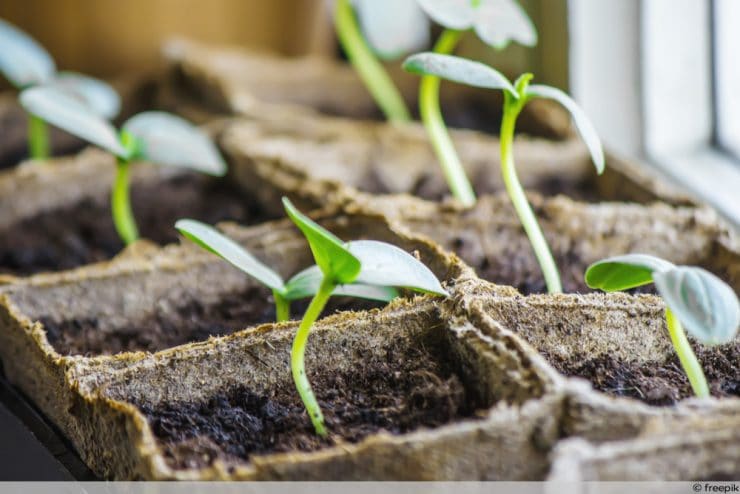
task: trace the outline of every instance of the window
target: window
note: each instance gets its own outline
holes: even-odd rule
[[[713,16],[715,28],[714,47],[714,57],[716,81],[715,86],[716,135],[717,143],[720,147],[733,154],[735,158],[740,159],[740,56],[737,51],[740,47],[740,3],[736,0],[714,0]]]
[[[594,121],[607,146],[619,153],[656,166],[712,204],[733,222],[740,225],[740,59],[734,51],[740,46],[740,3],[736,0],[569,0],[571,90]]]

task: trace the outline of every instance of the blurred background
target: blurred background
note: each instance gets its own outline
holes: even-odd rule
[[[204,42],[242,46],[247,48],[268,50],[287,55],[321,54],[334,57],[337,49],[327,0],[66,0],[3,0],[0,4],[0,16],[24,29],[42,43],[53,55],[61,68],[77,70],[101,77],[112,77],[131,70],[145,70],[156,66],[160,47],[163,41],[173,36],[185,36]],[[535,49],[512,47],[494,58],[513,72],[529,69],[536,71],[543,80],[562,86],[567,86],[567,0],[527,0],[522,3],[539,29],[541,44]],[[465,50],[485,56],[492,50],[479,45],[471,35]]]
[[[740,222],[740,89],[740,59],[735,52],[740,45],[740,0],[520,0],[539,30],[539,45],[532,49],[512,45],[499,53],[480,44],[474,36],[467,36],[458,53],[488,62],[511,76],[530,70],[538,81],[569,90],[588,113],[611,151],[657,166],[714,202],[725,213]],[[184,36],[205,42],[234,45],[293,56],[316,54],[332,57],[341,56],[334,37],[327,0],[1,0],[0,16],[22,27],[48,48],[62,69],[73,69],[104,77],[151,69],[157,65],[162,41],[173,36]]]

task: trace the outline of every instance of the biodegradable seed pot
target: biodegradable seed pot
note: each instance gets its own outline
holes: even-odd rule
[[[515,342],[483,340],[474,328],[446,313],[444,304],[428,299],[395,302],[382,311],[336,315],[317,323],[306,360],[318,398],[326,413],[330,435],[323,439],[315,435],[295,393],[286,359],[297,323],[259,327],[227,337],[142,358],[124,367],[112,365],[79,365],[69,374],[80,392],[76,416],[89,427],[81,428],[87,446],[85,457],[99,474],[116,478],[272,480],[340,480],[529,479],[542,478],[547,469],[546,451],[558,432],[551,417],[557,409],[558,397],[544,394],[550,380],[538,363],[525,360]]]
[[[70,158],[55,159],[43,165],[31,161],[0,174],[0,274],[22,276],[40,272],[63,270],[110,259],[125,247],[115,229],[111,214],[110,196],[116,168],[115,158],[101,151],[90,149]],[[174,168],[162,168],[136,164],[132,171],[132,206],[144,238],[162,244],[174,242],[178,238],[173,223],[182,216],[190,216],[210,222],[231,220],[246,224],[256,223],[269,218],[247,195],[225,181]]]
[[[709,347],[698,347],[696,353],[708,380],[712,399],[694,400],[691,386],[679,363],[665,326],[665,305],[660,298],[650,295],[605,294],[508,296],[497,289],[483,285],[468,300],[468,309],[474,318],[489,321],[488,325],[478,324],[482,331],[495,337],[503,331],[509,331],[524,339],[561,374],[586,380],[591,386],[582,386],[583,382],[569,384],[563,419],[560,426],[564,436],[580,436],[598,442],[629,438],[639,433],[654,418],[678,417],[688,414],[703,414],[708,418],[736,415],[740,409],[740,391],[737,386],[740,376],[737,363],[740,358],[740,337],[724,345]]]
[[[138,252],[135,244],[127,254],[109,263],[85,267],[65,273],[32,276],[0,288],[4,306],[2,310],[3,363],[7,377],[17,385],[66,433],[70,426],[66,407],[64,371],[71,362],[83,357],[117,354],[126,351],[155,351],[236,331],[248,326],[275,320],[274,305],[270,300],[270,292],[230,265],[193,245],[171,246],[162,250],[148,249]],[[323,223],[345,238],[368,238],[391,242],[408,251],[416,252],[440,279],[450,280],[470,271],[454,257],[443,253],[433,244],[394,234],[382,217],[375,215],[350,216],[327,213]],[[310,253],[302,236],[287,221],[245,229],[235,228],[231,236],[285,276],[295,273],[310,265]],[[352,303],[337,298],[329,311],[372,308],[378,304]]]
[[[599,445],[595,445],[581,439],[566,440],[557,446],[553,454],[553,464],[548,480],[556,482],[617,481],[627,478],[634,480],[693,481],[733,481],[740,475],[740,430],[737,416],[711,420],[699,420],[685,419],[653,423],[638,438]]]

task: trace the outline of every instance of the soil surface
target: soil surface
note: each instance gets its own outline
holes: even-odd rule
[[[115,231],[110,212],[109,197],[97,200],[87,199],[71,206],[52,210],[27,219],[0,233],[0,274],[25,275],[47,271],[59,271],[109,259],[120,252],[124,246]],[[174,221],[185,217],[197,219],[210,224],[229,219],[242,224],[253,224],[267,219],[261,210],[247,200],[244,193],[237,190],[226,182],[195,174],[184,174],[164,181],[151,184],[136,184],[132,186],[131,201],[142,237],[163,244],[177,241]]]
[[[689,382],[675,353],[663,364],[650,363],[642,365],[637,364],[631,365],[618,361],[608,355],[593,359],[566,362],[546,354],[547,359],[561,372],[568,376],[584,377],[598,390],[612,395],[635,398],[652,405],[669,406],[681,400],[694,396]],[[706,376],[713,397],[740,397],[740,341],[719,348],[709,349],[701,347],[694,348]]]
[[[226,335],[250,326],[275,321],[274,304],[269,291],[261,287],[251,287],[244,291],[226,295],[214,304],[206,305],[197,300],[189,300],[171,310],[158,307],[156,312],[142,320],[124,327],[110,328],[103,319],[72,319],[57,323],[46,316],[39,319],[44,326],[50,343],[61,355],[107,355],[128,351],[143,350],[153,352],[191,342],[203,341],[212,336]],[[381,303],[337,297],[332,299],[324,312],[325,316],[341,310],[359,310],[381,307]],[[307,307],[307,301],[293,303],[292,310],[294,315],[303,313]]]
[[[468,398],[465,387],[449,362],[443,360],[441,348],[431,355],[428,348],[405,348],[390,349],[387,358],[364,360],[350,374],[326,373],[309,376],[326,420],[329,436],[323,439],[316,435],[292,384],[277,386],[266,393],[257,393],[245,387],[223,390],[206,402],[167,404],[155,407],[139,403],[140,410],[149,418],[154,433],[163,444],[166,458],[174,468],[194,468],[206,466],[218,458],[228,462],[247,461],[251,456],[290,451],[311,451],[344,443],[355,443],[372,434],[381,431],[400,434],[426,427],[436,427],[463,417],[471,417],[479,407]]]

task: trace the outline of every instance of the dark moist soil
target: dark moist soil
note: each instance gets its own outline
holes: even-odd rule
[[[616,396],[636,398],[651,405],[662,406],[670,406],[681,400],[694,396],[689,382],[680,364],[678,357],[674,354],[663,364],[630,365],[619,361],[608,355],[594,359],[565,362],[558,358],[546,355],[549,361],[563,374],[587,379],[598,390]],[[711,396],[718,397],[740,397],[740,342],[712,349],[693,347],[709,382]]]
[[[244,291],[226,295],[214,304],[206,305],[197,300],[190,300],[171,310],[160,309],[145,319],[125,327],[109,328],[102,319],[74,319],[57,322],[46,316],[39,319],[46,330],[50,344],[62,355],[109,355],[127,351],[143,350],[153,352],[187,343],[207,340],[211,336],[227,335],[250,326],[275,321],[274,301],[267,289],[252,287]],[[362,310],[381,307],[380,303],[337,297],[332,299],[324,312],[324,316],[343,310]],[[293,315],[304,313],[308,301],[292,304]]]
[[[138,405],[150,421],[154,433],[164,446],[165,456],[173,468],[196,468],[210,465],[216,457],[228,462],[247,461],[254,455],[295,451],[313,451],[334,445],[357,442],[378,431],[401,434],[421,428],[434,428],[461,418],[474,416],[477,406],[467,397],[466,389],[450,363],[422,348],[391,349],[385,358],[358,361],[358,367],[349,374],[324,373],[310,378],[324,415],[330,435],[324,439],[316,435],[292,384],[274,387],[266,394],[256,393],[245,387],[224,390],[206,402],[167,404],[155,407],[145,404]]]
[[[59,271],[109,259],[120,252],[124,246],[115,231],[110,212],[109,197],[98,200],[87,199],[68,207],[45,212],[16,224],[0,233],[0,274],[27,275],[47,271]],[[185,217],[197,219],[211,224],[228,219],[243,224],[253,224],[268,218],[259,208],[245,198],[245,194],[237,190],[226,182],[195,174],[184,174],[177,177],[151,184],[135,184],[132,188],[131,199],[141,236],[160,244],[175,242],[178,236],[174,226],[175,221]]]

